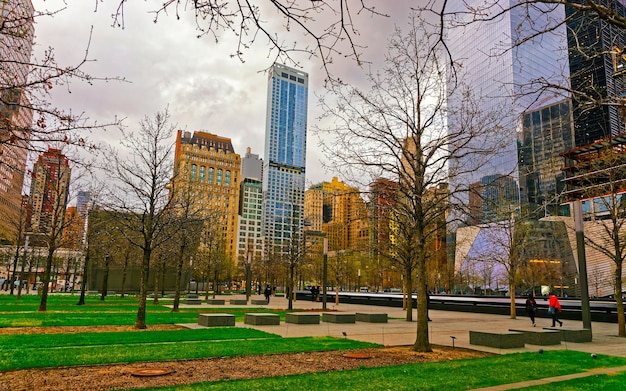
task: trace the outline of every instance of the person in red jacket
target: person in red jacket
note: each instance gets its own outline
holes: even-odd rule
[[[553,290],[550,294],[549,299],[549,306],[548,311],[550,314],[552,318],[552,327],[555,327],[557,321],[562,328],[563,322],[559,320],[557,314],[562,310],[558,299],[554,291],[553,293]]]

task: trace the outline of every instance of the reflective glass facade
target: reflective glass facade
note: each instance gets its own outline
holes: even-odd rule
[[[303,223],[304,195],[306,156],[307,113],[308,97],[308,74],[296,69],[275,63],[269,73],[265,144],[265,158],[263,168],[263,226],[267,253],[284,253],[285,247],[293,236],[300,233]]]
[[[565,26],[515,46],[535,31],[540,31],[565,17],[564,7],[535,4],[529,7],[519,6],[499,16],[495,14],[516,4],[516,0],[498,1],[498,7],[484,9],[483,22],[467,23],[474,14],[467,11],[468,7],[484,7],[484,0],[471,0],[463,2],[452,2],[450,12],[458,11],[456,20],[450,20],[447,40],[453,59],[460,65],[457,69],[458,80],[470,91],[472,98],[477,104],[478,115],[490,114],[500,120],[500,134],[470,142],[466,148],[488,149],[493,141],[493,150],[479,162],[475,156],[467,155],[451,163],[451,172],[462,171],[462,175],[450,177],[450,186],[454,201],[469,206],[472,191],[480,193],[485,186],[494,186],[506,182],[508,187],[512,181],[519,186],[518,154],[517,149],[519,135],[522,127],[521,114],[540,99],[546,105],[563,98],[541,95],[537,87],[540,82],[548,81],[566,86],[569,77],[567,57],[567,41]],[[449,86],[450,96],[448,102],[449,112],[448,121],[449,131],[454,134],[461,129],[462,117],[469,115],[460,111],[466,97]],[[489,210],[490,205],[473,205],[472,210],[480,211],[480,216],[460,216],[468,224],[474,224],[498,214]],[[506,205],[492,204],[494,208],[503,207],[510,209],[510,197],[502,197]],[[484,183],[487,178],[493,178],[495,182],[491,184]],[[520,194],[509,190],[507,194]],[[506,176],[510,180],[502,181]]]

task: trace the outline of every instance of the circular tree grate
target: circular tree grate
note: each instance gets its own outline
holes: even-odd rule
[[[168,369],[162,368],[145,368],[143,369],[137,369],[132,371],[130,375],[137,377],[149,377],[166,375],[171,373],[172,371]]]
[[[367,354],[361,353],[346,353],[343,355],[345,358],[362,359],[368,359],[372,357],[372,356]]]

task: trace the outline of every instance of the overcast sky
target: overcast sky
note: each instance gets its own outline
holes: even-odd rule
[[[32,0],[38,11],[64,9],[53,17],[36,18],[34,52],[37,57],[48,47],[54,47],[57,61],[63,65],[73,65],[81,59],[89,43],[89,32],[93,28],[89,52],[90,61],[83,70],[96,77],[122,77],[128,82],[96,82],[92,85],[73,83],[68,87],[53,88],[53,104],[57,107],[85,113],[88,117],[105,123],[116,116],[124,119],[124,125],[130,130],[136,128],[139,120],[169,106],[172,122],[180,129],[191,131],[201,130],[231,138],[236,152],[243,155],[247,146],[263,157],[267,84],[264,70],[271,66],[274,56],[269,56],[266,40],[260,39],[244,55],[245,64],[230,55],[237,49],[233,35],[223,35],[218,44],[210,35],[198,39],[192,13],[184,13],[179,21],[172,15],[165,16],[155,24],[150,11],[162,1],[136,1],[125,3],[125,28],[112,28],[112,16],[120,0],[47,0]],[[387,39],[396,24],[404,28],[408,22],[408,1],[394,2],[373,0],[379,10],[390,14],[391,18],[362,16],[357,19],[360,43],[367,45],[364,55],[374,68],[379,67],[385,51]],[[309,73],[309,128],[315,124],[319,111],[314,94],[322,94],[325,75],[320,67],[320,63],[302,56],[297,58],[302,64],[302,70]],[[323,157],[318,149],[315,135],[309,130],[307,149],[307,184],[330,181],[335,173],[322,171],[319,162]],[[346,81],[358,83],[366,72],[351,61],[337,57],[332,69]],[[112,129],[105,134],[93,135],[96,140],[114,144],[120,133]]]

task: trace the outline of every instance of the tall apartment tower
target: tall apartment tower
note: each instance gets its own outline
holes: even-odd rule
[[[185,197],[191,196],[195,211],[202,218],[206,219],[210,228],[219,227],[220,232],[216,232],[220,243],[211,243],[210,246],[223,246],[225,254],[231,262],[235,262],[239,198],[239,177],[241,169],[241,160],[240,155],[236,154],[232,145],[231,139],[196,130],[193,134],[179,130],[177,134],[175,154],[175,173],[172,197],[185,201]]]
[[[476,157],[464,157],[451,162],[451,171],[455,172],[460,167],[464,174],[450,178],[451,202],[471,206],[474,210],[480,212],[480,216],[460,216],[468,225],[498,219],[499,209],[516,210],[518,194],[524,194],[524,188],[515,191],[507,190],[506,195],[498,198],[504,205],[490,201],[491,190],[505,182],[509,186],[519,187],[518,157],[518,136],[522,128],[522,113],[542,98],[544,105],[549,105],[564,98],[555,96],[541,95],[537,83],[542,80],[567,87],[569,76],[568,68],[567,37],[565,25],[516,46],[523,38],[565,19],[565,11],[563,6],[537,4],[519,5],[519,0],[506,0],[498,2],[498,6],[482,9],[480,15],[481,22],[468,23],[477,13],[468,11],[468,8],[486,8],[483,0],[451,2],[449,11],[457,18],[449,21],[448,43],[452,58],[459,64],[456,80],[460,80],[466,88],[452,92],[447,105],[454,110],[462,106],[467,97],[461,92],[470,90],[477,99],[477,112],[497,114],[501,121],[501,137],[483,138],[477,141],[476,149],[490,149],[489,143],[494,141],[493,152],[477,166],[475,162]],[[451,111],[447,121],[450,131],[456,134],[468,113]],[[487,200],[488,204],[477,205],[475,200]],[[502,8],[510,11],[497,15]],[[470,200],[472,193],[479,196]],[[447,90],[453,91],[452,83]],[[468,150],[474,146],[469,143]],[[459,216],[452,216],[456,220]]]
[[[626,43],[626,33],[624,29],[600,19],[593,13],[576,13],[572,7],[566,7],[568,44],[570,48],[569,66],[572,90],[581,92],[599,101],[617,97],[624,98],[626,91],[624,50]],[[573,96],[573,108],[575,147],[585,146],[594,142],[616,136],[625,132],[623,111],[615,105],[604,105],[597,107],[590,107],[588,98],[579,99]],[[622,17],[626,17],[626,8],[623,2],[611,0],[595,0],[599,5],[612,9]]]
[[[263,230],[265,242],[264,250],[269,257],[284,253],[296,235],[301,235],[304,218],[303,214],[305,181],[307,121],[308,89],[308,74],[299,70],[275,63],[269,71],[266,119],[265,148],[263,171]]]
[[[24,89],[32,48],[34,32],[33,17],[34,10],[31,0],[0,0],[0,21],[2,25],[0,32],[0,56],[2,64],[0,68],[0,240],[15,241],[15,222],[20,214],[20,207],[22,199],[22,189],[26,171],[27,153],[27,148],[32,120],[32,110],[30,110],[27,95]]]
[[[262,224],[262,176],[263,160],[259,158],[259,155],[251,153],[251,148],[247,147],[246,153],[242,159],[241,170],[240,202],[239,207],[239,221],[237,239],[237,260],[242,261],[247,260],[249,254],[253,257],[250,261],[254,260],[257,261],[261,259],[263,247]]]
[[[60,149],[49,148],[48,151],[40,155],[33,168],[31,182],[30,197],[32,213],[30,230],[35,233],[48,233],[53,228],[61,229],[64,221],[69,192],[69,187],[71,172],[67,158]]]

